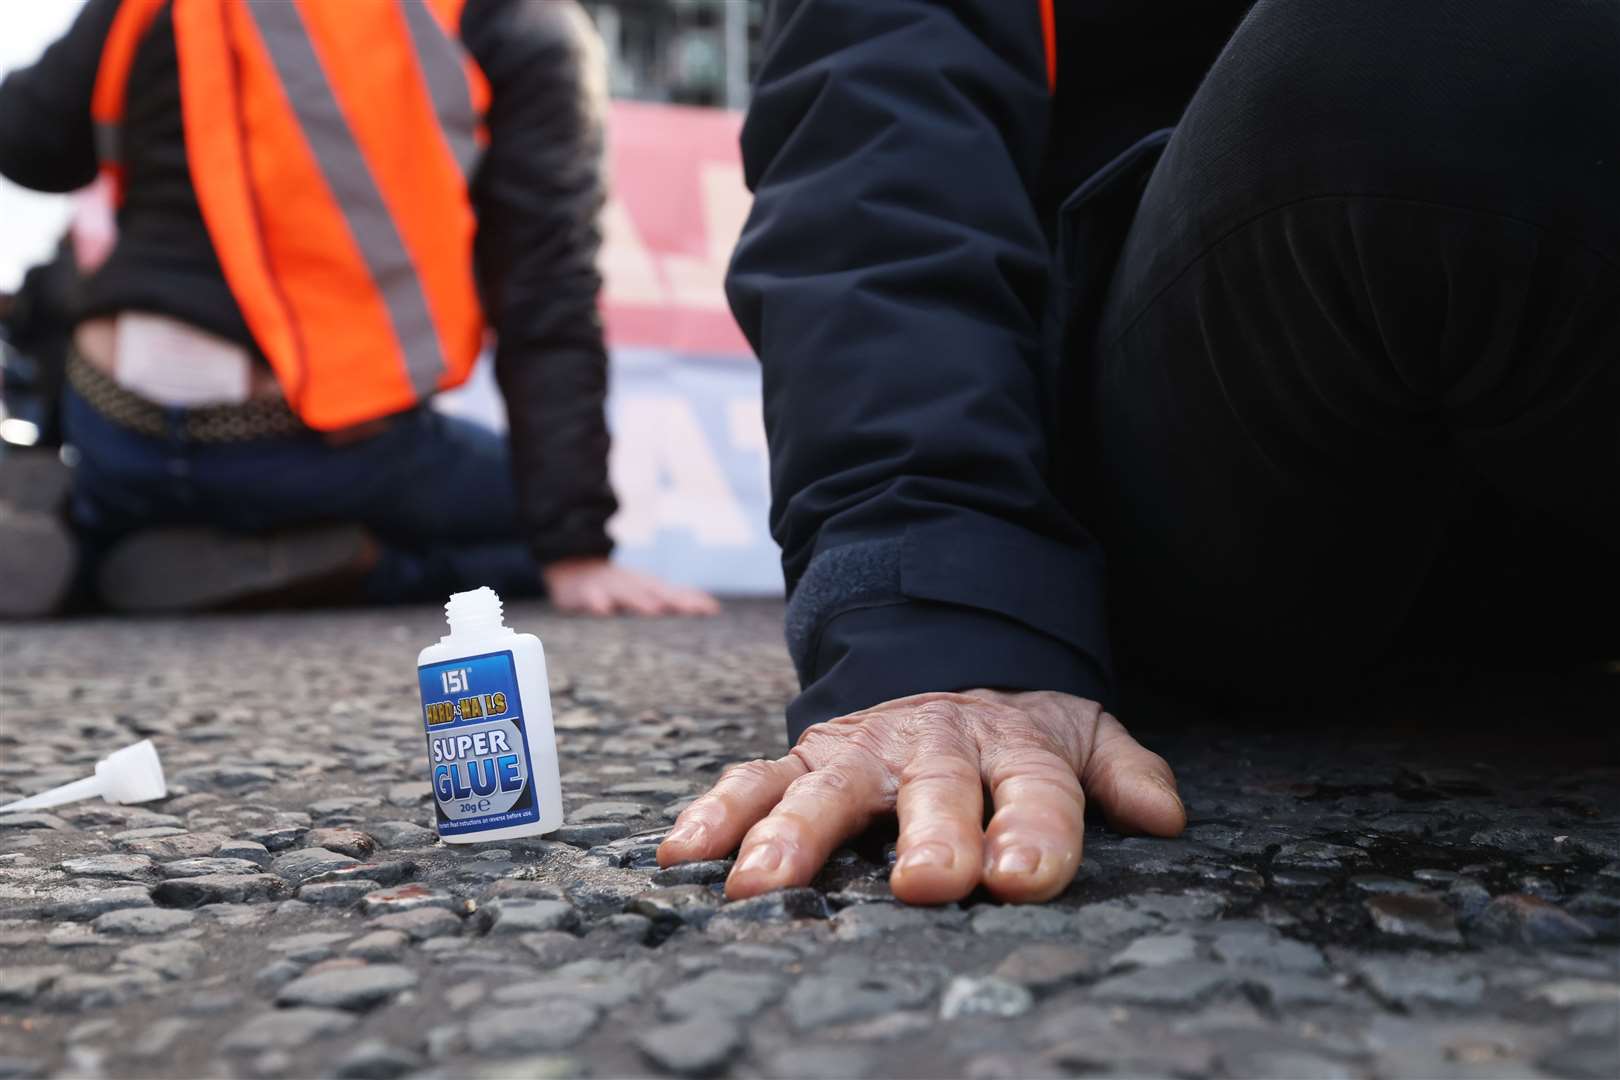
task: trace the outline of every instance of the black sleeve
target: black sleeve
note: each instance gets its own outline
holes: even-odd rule
[[[1052,377],[1044,358],[1049,248],[1032,202],[1050,111],[1038,3],[1031,0],[781,0],[772,11],[766,57],[742,139],[746,176],[756,198],[727,279],[732,308],[763,363],[773,490],[772,528],[783,549],[789,590],[788,643],[805,689],[787,714],[793,737],[811,723],[902,695],[978,687],[1060,690],[1095,699],[1105,695],[1108,666],[1100,553],[1051,491]]]
[[[539,562],[610,552],[612,545],[604,527],[617,506],[608,478],[608,434],[604,409],[607,369],[602,327],[597,309],[599,214],[603,201],[601,96],[592,90],[594,54],[587,17],[575,3],[471,0],[462,14],[463,41],[490,83],[489,145],[474,179],[472,194],[478,221],[475,253],[483,305],[496,335],[496,374],[507,408],[519,510]]]
[[[46,192],[68,192],[89,184],[96,176],[98,166],[90,104],[103,46],[120,0],[89,0],[63,38],[50,45],[33,65],[10,73],[0,84],[0,175],[24,187]]]

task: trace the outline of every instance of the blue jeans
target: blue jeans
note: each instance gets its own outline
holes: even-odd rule
[[[365,527],[382,547],[381,557],[365,583],[366,598],[381,603],[442,599],[450,592],[487,584],[505,596],[537,595],[541,590],[539,572],[518,523],[509,452],[504,436],[424,408],[392,418],[382,433],[337,446],[315,433],[231,443],[197,443],[183,436],[182,410],[174,410],[172,435],[159,440],[114,424],[69,389],[64,400],[65,437],[79,452],[72,503],[72,519],[92,557],[124,535],[144,528],[190,525],[247,533],[323,524],[352,523]]]

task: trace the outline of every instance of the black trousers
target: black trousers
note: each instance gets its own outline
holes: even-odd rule
[[[1115,641],[1126,662],[1248,697],[1336,686],[1395,660],[1469,656],[1493,665],[1620,657],[1620,4],[1604,0],[1260,0],[1207,76],[1151,176],[1113,277],[1096,341],[1068,360],[1089,372],[1091,523],[1107,551]]]

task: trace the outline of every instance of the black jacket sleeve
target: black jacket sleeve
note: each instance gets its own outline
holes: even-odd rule
[[[102,49],[120,0],[92,0],[84,6],[66,34],[48,47],[34,65],[11,72],[0,84],[0,174],[22,186],[44,192],[69,192],[92,182],[98,169],[91,113],[91,101]]]
[[[617,507],[608,478],[609,439],[604,410],[607,370],[603,332],[597,309],[603,140],[600,96],[592,88],[594,58],[585,14],[573,3],[531,3],[524,0],[471,0],[462,13],[462,39],[490,83],[489,145],[474,179],[473,197],[478,219],[476,254],[481,296],[496,337],[496,374],[507,408],[519,511],[541,564],[568,557],[606,554],[613,548],[604,526]]]
[[[1049,247],[1032,203],[1050,107],[1036,0],[785,0],[772,11],[768,49],[742,140],[746,176],[757,197],[727,279],[731,307],[762,360],[773,483],[772,521],[791,594],[786,633],[805,690],[787,713],[792,737],[817,721],[907,694],[977,687],[1060,690],[1095,699],[1105,695],[1108,666],[1099,552],[1052,492],[1053,379],[1046,351]]]

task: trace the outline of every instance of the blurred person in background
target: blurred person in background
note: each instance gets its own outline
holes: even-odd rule
[[[513,597],[544,591],[564,611],[712,614],[712,598],[615,565],[605,525],[616,508],[607,473],[606,356],[597,308],[598,212],[603,201],[600,60],[588,19],[574,2],[463,0],[247,3],[236,0],[89,0],[64,37],[0,85],[0,174],[37,191],[70,192],[104,175],[116,204],[116,238],[81,286],[64,403],[65,436],[77,451],[67,532],[46,539],[35,507],[1,513],[0,614],[43,615],[64,602],[74,561],[62,548],[78,540],[102,602],[118,610],[189,609],[307,599],[421,600],[484,584]],[[509,415],[510,439],[430,409],[432,395],[465,381],[482,347],[487,326],[495,336],[495,372]]]

